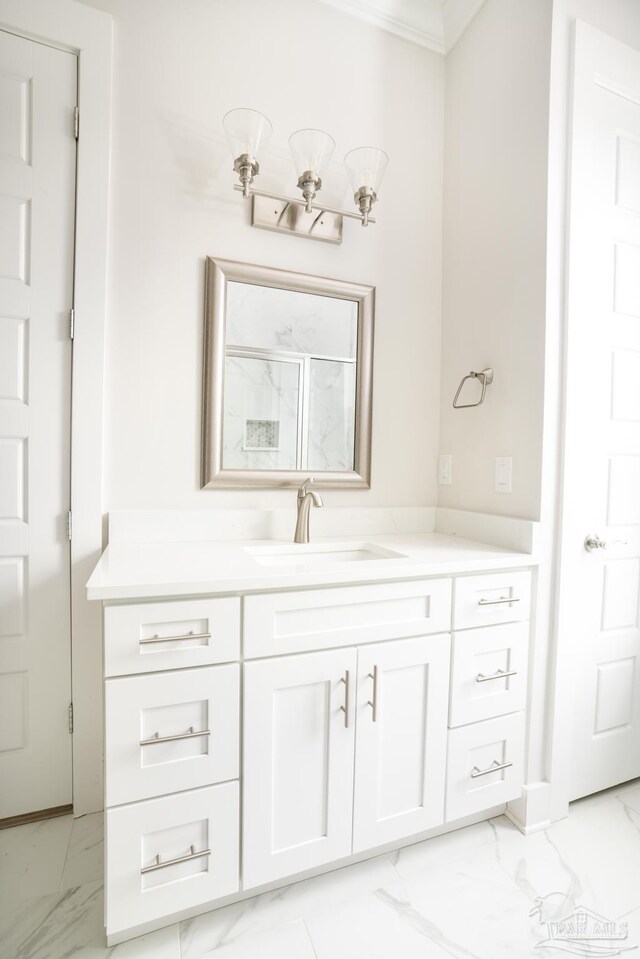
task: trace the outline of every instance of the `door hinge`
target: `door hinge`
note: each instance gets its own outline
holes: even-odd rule
[[[79,107],[75,105],[74,110],[74,136],[76,140],[79,138]]]
[[[75,323],[75,311],[72,307],[69,312],[69,337],[72,341],[74,339]]]
[[[71,541],[72,537],[72,512],[73,511],[69,510],[67,516],[67,526],[68,540]]]
[[[69,734],[73,734],[74,730],[74,718],[73,703],[71,702],[68,708],[68,730]]]

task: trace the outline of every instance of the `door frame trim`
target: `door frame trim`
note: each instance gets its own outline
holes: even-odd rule
[[[73,804],[76,817],[103,808],[102,731],[102,669],[100,605],[86,600],[85,584],[103,549],[103,446],[104,358],[112,77],[112,16],[70,0],[0,0],[0,29],[77,54],[78,58],[78,101],[80,109],[80,136],[77,153],[74,306],[76,317],[73,345],[71,429],[71,506],[73,517],[73,537],[71,543],[71,636],[72,682],[75,722],[73,741]]]

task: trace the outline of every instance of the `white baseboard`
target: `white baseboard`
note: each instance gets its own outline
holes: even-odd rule
[[[529,835],[542,831],[551,825],[550,808],[551,792],[549,783],[545,781],[523,786],[522,797],[509,803],[505,812],[505,817],[525,835]]]
[[[534,834],[543,831],[551,825],[551,820],[549,819],[528,825],[523,824],[508,808],[503,815],[523,834],[526,836]]]
[[[551,806],[551,784],[547,782],[537,782],[523,787],[521,797],[510,802],[507,807],[505,815],[509,821],[526,836],[530,836],[534,833],[547,829],[551,824],[550,810]]]

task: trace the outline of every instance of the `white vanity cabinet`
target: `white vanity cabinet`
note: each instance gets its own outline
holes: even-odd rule
[[[301,589],[275,589],[210,597],[108,603],[104,610],[105,676],[106,920],[109,944],[310,872],[319,871],[424,835],[429,830],[500,805],[520,795],[523,778],[529,635],[530,571],[516,570]]]

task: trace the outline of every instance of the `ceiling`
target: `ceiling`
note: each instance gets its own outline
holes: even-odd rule
[[[486,0],[320,0],[326,4],[421,46],[445,54],[452,48],[467,28]],[[113,0],[79,0],[79,2],[110,12],[113,8]]]
[[[460,38],[486,0],[321,0],[329,5],[405,39],[440,53],[447,53]]]

